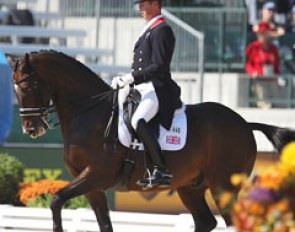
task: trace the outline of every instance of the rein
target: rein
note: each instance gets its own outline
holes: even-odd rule
[[[26,54],[26,63],[29,68],[29,72],[23,74],[22,78],[14,83],[14,84],[19,86],[22,91],[26,94],[35,94],[40,101],[40,107],[27,107],[19,108],[19,113],[20,117],[40,117],[48,129],[53,129],[57,126],[60,125],[60,121],[56,120],[56,116],[49,119],[49,114],[53,113],[58,111],[53,103],[48,106],[44,106],[42,91],[42,88],[51,89],[48,85],[42,86],[39,79],[37,73],[33,69],[29,62],[28,56]],[[118,93],[119,89],[113,89],[82,99],[75,100],[74,102],[82,105],[70,118],[62,119],[66,121],[90,110],[96,105],[100,102],[109,97],[112,96],[112,109],[111,114],[104,133],[105,144],[104,148],[107,149],[111,136],[113,133],[113,127],[115,120],[116,110],[118,105],[117,101]],[[22,88],[18,85],[26,81],[27,85],[25,88]],[[51,92],[51,101],[54,102],[54,100],[52,97],[52,90]],[[17,70],[17,64],[16,62],[15,73]],[[113,150],[116,150],[114,142]],[[85,102],[90,102],[89,104],[85,104]],[[57,122],[52,123],[54,119]]]
[[[45,124],[47,125],[48,129],[53,129],[61,123],[57,122],[52,125],[49,124],[51,124],[53,119],[49,120],[47,119],[48,115],[52,113],[57,112],[56,108],[54,104],[51,104],[53,105],[39,107],[29,108],[19,108],[19,114],[21,117],[28,116],[26,117],[33,116],[37,116],[41,117]],[[105,99],[111,95],[117,95],[118,90],[115,90],[111,89],[111,90],[95,95],[92,96],[86,99],[80,100],[78,100],[82,103],[92,100],[96,100],[93,103],[88,105],[81,110],[76,113],[78,114],[71,116],[73,117],[77,116],[79,114],[87,112],[89,110],[97,104]]]
[[[89,110],[98,103],[105,99],[106,98],[112,95],[117,91],[113,89],[112,89],[110,90],[109,90],[105,92],[95,95],[94,95],[90,97],[85,99],[79,100],[79,103],[83,103],[90,100],[96,100],[91,104],[86,106],[85,108],[78,112],[79,113],[83,113],[88,111]],[[77,102],[76,100],[75,102]]]

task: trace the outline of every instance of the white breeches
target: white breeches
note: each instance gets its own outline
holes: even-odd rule
[[[137,86],[133,87],[139,91],[141,95],[141,99],[140,103],[133,116],[131,120],[131,124],[134,130],[138,129],[137,128],[137,124],[140,119],[145,119],[146,122],[148,122],[158,113],[159,109],[159,103],[153,84],[150,82],[146,83],[144,83],[139,85],[135,85]]]

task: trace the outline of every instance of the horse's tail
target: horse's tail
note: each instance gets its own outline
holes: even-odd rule
[[[251,125],[252,130],[256,130],[260,131],[266,135],[266,136],[277,150],[279,151],[277,152],[281,152],[281,151],[285,145],[292,141],[295,141],[295,131],[287,128],[276,127],[276,126],[266,124],[258,123],[249,123],[250,127]]]

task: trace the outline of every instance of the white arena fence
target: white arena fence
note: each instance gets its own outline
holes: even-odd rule
[[[194,231],[193,222],[191,215],[187,214],[171,215],[143,213],[119,212],[111,211],[110,216],[113,223],[114,231],[127,232],[192,232]],[[51,210],[44,208],[36,208],[16,207],[4,205],[0,205],[0,232],[43,232],[52,231],[52,219]],[[75,210],[63,209],[62,211],[63,227],[65,232],[97,232],[99,231],[95,216],[92,210],[79,208]],[[224,221],[217,215],[218,226],[215,232],[228,231],[225,227]]]

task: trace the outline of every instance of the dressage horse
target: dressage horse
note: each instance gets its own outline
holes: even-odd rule
[[[101,232],[113,232],[105,191],[116,187],[116,181],[121,174],[122,165],[128,149],[119,143],[112,153],[104,149],[104,133],[110,117],[113,111],[113,96],[115,91],[99,77],[80,62],[62,53],[54,51],[40,51],[28,54],[22,58],[11,63],[13,70],[13,79],[20,110],[21,121],[24,132],[33,138],[41,136],[46,132],[47,124],[45,117],[50,110],[50,102],[52,101],[56,109],[64,142],[64,161],[70,173],[74,178],[72,182],[54,195],[51,205],[54,231],[58,232],[62,231],[61,209],[66,201],[83,194],[87,197],[96,216]],[[253,134],[253,130],[259,130],[263,132],[278,150],[294,137],[294,132],[290,130],[260,123],[248,123],[234,111],[220,104],[214,103],[202,103],[194,105],[187,105],[186,110],[188,127],[187,142],[184,148],[179,151],[163,151],[166,162],[173,175],[171,189],[175,189],[183,203],[192,215],[195,223],[195,232],[201,232],[212,231],[216,226],[216,221],[208,206],[204,196],[205,190],[209,188],[217,204],[219,189],[237,192],[239,189],[231,184],[230,178],[233,173],[251,173],[257,152],[256,144]],[[136,157],[134,169],[127,184],[128,190],[139,191],[144,191],[134,183],[143,176],[145,171],[144,162],[144,156],[141,151]],[[228,225],[231,223],[230,216],[224,212],[223,217]],[[162,191],[163,189],[154,188],[147,191]]]

